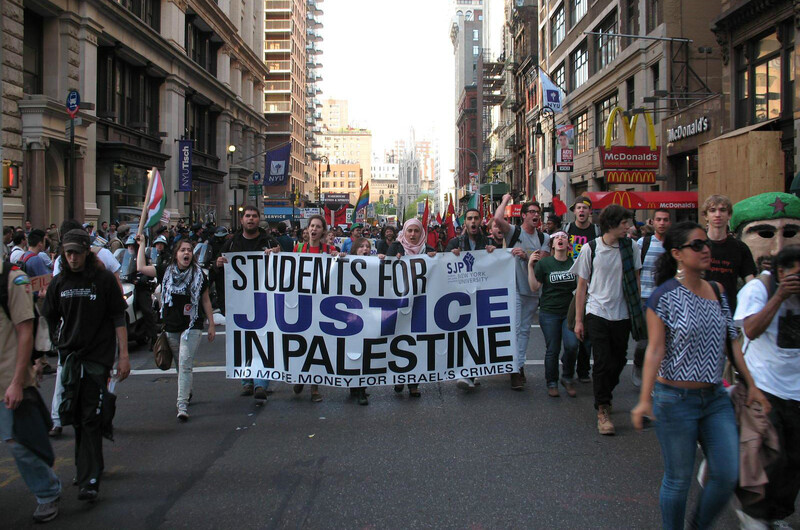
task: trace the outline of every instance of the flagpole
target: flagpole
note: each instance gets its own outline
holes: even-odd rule
[[[148,185],[144,200],[143,208],[142,211],[137,232],[137,235],[141,235],[143,231],[144,225],[146,221],[146,214],[148,206],[148,201],[152,190],[154,179],[154,173],[155,168],[148,171]]]

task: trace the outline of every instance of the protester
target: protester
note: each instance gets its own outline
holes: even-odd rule
[[[545,226],[545,232],[551,235],[551,236],[558,231],[560,231],[562,226],[562,218],[559,216],[554,214],[550,214],[547,219]]]
[[[778,458],[766,467],[767,482],[762,499],[750,504],[744,504],[739,514],[743,528],[788,528],[784,520],[793,514],[800,486],[800,394],[800,245],[790,245],[782,249],[771,261],[772,271],[764,271],[758,279],[745,285],[739,293],[739,300],[734,320],[744,331],[744,348],[747,354],[744,358],[757,388],[765,394],[771,405],[769,420],[777,432],[780,448]]]
[[[7,268],[9,263],[0,261],[0,281],[4,282],[7,295],[7,307],[0,309],[0,392],[3,396],[3,402],[0,406],[0,438],[8,447],[14,459],[20,475],[37,500],[37,507],[33,514],[35,522],[47,522],[57,517],[59,500],[61,492],[61,483],[53,469],[54,457],[52,448],[47,437],[47,410],[36,388],[36,378],[31,360],[34,341],[33,336],[34,310],[32,297],[29,292],[30,279],[24,272],[15,267]],[[15,415],[23,414],[26,420],[22,425],[41,425],[41,432],[28,432],[25,440],[15,440]],[[41,417],[41,421],[26,421],[35,419],[37,415]],[[26,406],[20,407],[24,400],[28,401]],[[38,402],[40,406],[31,406]]]
[[[350,237],[343,242],[341,248],[341,252],[349,253],[352,245],[354,241],[362,237],[362,224],[355,223],[351,225]]]
[[[738,343],[725,291],[719,284],[706,281],[702,277],[711,265],[710,243],[702,227],[694,222],[681,222],[666,232],[663,243],[664,251],[658,262],[656,276],[657,288],[647,302],[648,343],[639,402],[631,414],[634,427],[641,430],[646,417],[655,419],[656,433],[661,446],[665,470],[660,492],[663,529],[684,529],[686,503],[694,469],[695,454],[699,443],[708,462],[709,473],[696,508],[688,523],[690,528],[711,528],[714,520],[726,505],[737,484],[738,475],[738,433],[731,400],[722,383],[726,344],[733,344],[732,355],[748,388],[748,404],[757,401],[766,408],[770,405],[755,385],[745,363]]]
[[[27,218],[24,222],[24,232],[27,238],[30,233],[33,229],[32,222],[28,219]]]
[[[263,229],[259,227],[260,215],[259,209],[252,205],[246,205],[243,209],[240,221],[241,229],[222,245],[221,254],[216,260],[216,279],[217,285],[224,286],[224,264],[228,262],[224,254],[230,252],[252,252],[259,251],[266,252],[279,250],[279,243]],[[241,379],[241,396],[254,396],[254,399],[261,400],[267,399],[267,393],[269,384],[269,380],[253,379]],[[220,310],[224,316],[226,310],[225,306],[224,287],[216,289],[217,299]],[[175,243],[176,249],[179,244]]]
[[[294,242],[291,236],[287,232],[287,226],[283,223],[278,223],[277,227],[278,235],[277,240],[279,244],[281,251],[286,252],[291,252],[294,246]]]
[[[4,226],[3,231],[3,247],[4,255],[10,259],[11,251],[13,247],[12,239],[13,241],[14,229],[9,226]]]
[[[575,221],[567,224],[564,228],[570,239],[570,255],[576,260],[583,245],[601,236],[600,226],[591,222],[592,202],[590,198],[584,195],[576,197],[571,209],[575,217]],[[590,337],[585,337],[579,344],[576,368],[578,379],[581,383],[591,383],[591,356],[592,350]]]
[[[372,250],[371,243],[367,238],[362,237],[353,242],[350,254],[360,256],[369,256]],[[368,395],[366,391],[366,387],[357,387],[350,390],[351,395],[357,397],[359,405],[365,406],[369,405],[368,399]]]
[[[387,256],[399,258],[405,255],[419,255],[425,253],[432,257],[436,255],[435,249],[426,244],[427,237],[424,227],[418,219],[414,218],[407,221],[398,235],[396,240],[389,246],[387,255],[379,254],[379,259],[385,259]],[[421,397],[421,393],[419,389],[419,384],[409,384],[408,389],[410,397]],[[394,385],[395,392],[399,393],[403,391],[405,385]]]
[[[703,215],[706,219],[708,237],[711,242],[711,266],[706,275],[707,280],[720,283],[729,295],[729,302],[732,312],[735,312],[739,279],[749,282],[757,272],[751,251],[748,246],[728,233],[728,226],[733,210],[732,203],[728,197],[721,195],[711,195],[704,202],[701,209]]]
[[[512,199],[511,194],[505,194],[495,213],[494,222],[503,234],[513,256],[517,258],[516,265],[516,284],[517,292],[516,323],[517,351],[516,364],[518,371],[511,374],[510,379],[511,389],[522,391],[526,382],[524,370],[531,325],[539,302],[538,292],[531,289],[528,280],[528,262],[532,253],[539,261],[550,254],[550,236],[537,229],[540,221],[541,208],[538,202],[526,202],[521,205],[522,224],[513,228],[504,218],[506,207]]]
[[[381,231],[380,238],[377,242],[376,246],[376,250],[378,254],[386,254],[388,251],[388,247],[396,240],[397,230],[395,226],[386,224]]]
[[[27,239],[25,233],[20,230],[14,233],[12,237],[12,245],[9,258],[12,263],[18,263],[27,250]]]
[[[106,386],[114,362],[117,345],[119,353],[116,379],[121,382],[129,375],[130,368],[124,312],[126,307],[118,281],[113,274],[102,267],[96,255],[90,251],[90,238],[84,230],[74,229],[63,234],[61,260],[65,268],[48,287],[42,311],[51,330],[57,330],[54,346],[59,350],[64,397],[59,412],[62,421],[69,421],[75,428],[75,462],[77,467],[76,484],[79,488],[78,499],[90,501],[97,499],[103,467],[102,437],[109,424],[103,420],[103,412],[112,402]]]
[[[654,229],[654,234],[644,236],[636,242],[640,249],[642,264],[640,287],[641,292],[642,306],[645,307],[647,300],[655,288],[655,282],[656,262],[664,251],[662,243],[665,234],[671,225],[670,212],[665,209],[657,209],[652,219],[652,225]],[[647,339],[637,341],[634,356],[633,365],[631,376],[633,385],[638,388],[641,384],[641,373],[647,341]]]
[[[45,246],[45,234],[43,230],[35,229],[30,232],[28,239],[28,249],[22,256],[20,260],[25,266],[26,274],[30,277],[40,276],[52,273],[52,269],[48,264],[48,262],[52,263],[46,252],[44,252]]]
[[[528,280],[531,291],[537,291],[541,288],[539,311],[539,321],[546,345],[545,364],[545,376],[549,397],[559,397],[558,386],[560,380],[570,397],[577,397],[574,381],[578,341],[575,335],[567,326],[567,314],[572,294],[577,286],[577,279],[570,270],[574,262],[569,253],[569,237],[564,231],[558,231],[551,236],[552,255],[539,260],[535,253],[530,254]],[[564,352],[561,358],[562,374],[559,379],[558,358],[563,343]]]
[[[598,431],[601,435],[615,435],[615,428],[610,418],[613,391],[619,382],[619,377],[626,364],[628,338],[632,328],[631,309],[638,310],[641,319],[641,303],[637,285],[641,261],[639,247],[625,237],[633,214],[619,205],[613,204],[603,209],[599,217],[602,236],[583,246],[571,270],[578,278],[575,300],[576,315],[574,333],[581,342],[588,336],[591,340],[594,359],[593,387]],[[626,292],[625,283],[629,285],[630,291]]]
[[[495,248],[484,235],[480,227],[481,219],[479,210],[472,208],[465,211],[465,229],[462,235],[452,239],[448,244],[445,251],[450,252],[458,256],[462,250],[464,251],[485,250],[491,253]],[[477,378],[461,378],[457,380],[457,387],[462,390],[467,391],[475,390]]]
[[[145,265],[144,237],[137,234],[138,249],[137,268],[140,273],[149,277],[156,277],[162,286],[161,303],[161,314],[169,345],[175,360],[178,377],[177,408],[177,419],[184,422],[188,420],[188,405],[192,395],[194,359],[202,336],[204,320],[208,317],[208,341],[213,341],[215,337],[215,326],[209,293],[209,283],[196,260],[191,242],[186,240],[180,242],[174,247],[170,262],[157,265]]]
[[[335,248],[337,252],[341,251],[340,247],[335,246],[335,236],[333,232],[329,230],[328,230],[325,235],[325,243],[330,246]]]
[[[494,221],[494,218],[491,218],[487,225],[488,236],[492,246],[499,248],[506,248],[506,242],[502,231],[499,227]]]
[[[57,437],[62,433],[62,426],[59,411],[62,399],[63,387],[61,383],[61,371],[62,367],[61,358],[59,357],[51,406],[51,418],[53,422],[53,426],[50,432],[50,436]],[[121,267],[120,263],[108,249],[92,247],[90,249],[97,257],[102,267],[113,274],[121,290],[122,289],[120,281],[119,274]],[[60,234],[65,234],[72,230],[83,230],[80,223],[72,219],[69,219],[62,222],[60,229]],[[54,278],[59,275],[64,265],[63,254],[60,249],[61,254],[54,259],[53,276]]]

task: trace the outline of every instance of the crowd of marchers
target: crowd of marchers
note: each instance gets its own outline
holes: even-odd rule
[[[597,212],[587,196],[579,196],[570,207],[571,222],[552,214],[543,222],[541,205],[534,201],[521,204],[519,220],[504,217],[512,196],[506,194],[489,219],[476,209],[468,209],[455,233],[411,218],[402,225],[329,227],[324,216],[312,215],[304,228],[263,223],[257,207],[244,207],[235,231],[212,223],[166,226],[139,235],[122,223],[83,224],[70,220],[47,227],[5,227],[0,288],[0,394],[0,438],[7,442],[22,477],[38,501],[34,519],[43,523],[56,517],[62,490],[49,440],[71,424],[75,431],[75,482],[80,500],[96,501],[104,468],[102,437],[113,437],[114,386],[130,374],[129,339],[152,348],[162,333],[177,368],[177,419],[186,423],[193,394],[193,365],[201,340],[213,341],[225,317],[224,268],[228,253],[249,251],[371,255],[385,260],[412,255],[470,251],[508,252],[515,258],[516,369],[507,382],[513,391],[523,391],[528,383],[525,368],[530,335],[536,316],[545,341],[544,384],[551,399],[592,392],[598,434],[615,435],[613,396],[627,363],[629,338],[635,339],[631,380],[642,392],[630,418],[638,430],[653,422],[665,462],[660,501],[664,528],[708,528],[727,503],[751,460],[739,443],[743,425],[770,425],[759,433],[765,447],[774,446],[772,458],[759,469],[769,479],[754,502],[743,502],[738,512],[743,529],[776,526],[792,513],[800,484],[800,213],[800,198],[785,194],[763,194],[733,205],[726,196],[711,195],[700,208],[706,225],[673,220],[670,210],[658,209],[643,223],[634,222],[634,213],[614,203]],[[703,487],[696,509],[686,518],[686,502],[698,443],[705,456]],[[271,392],[269,380],[244,379],[237,393],[263,402]],[[42,376],[56,372],[50,408],[36,389]],[[464,392],[478,392],[478,378],[463,378],[454,383]],[[349,390],[361,406],[369,403],[366,387]],[[420,398],[424,389],[414,383],[406,387],[410,397]],[[311,401],[323,401],[319,386],[310,385]],[[293,385],[293,392],[302,394],[304,385]]]

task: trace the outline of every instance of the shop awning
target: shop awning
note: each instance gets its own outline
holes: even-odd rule
[[[698,192],[669,191],[654,192],[609,191],[611,192],[586,192],[582,194],[591,198],[593,209],[601,209],[611,204],[619,204],[630,209],[637,209],[652,210],[661,208],[672,209],[696,209],[698,205]]]

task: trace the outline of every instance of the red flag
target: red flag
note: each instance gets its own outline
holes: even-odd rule
[[[439,212],[437,212],[436,219],[437,223],[440,225],[442,224],[442,220],[441,213]]]
[[[422,220],[422,224],[424,229],[428,231],[429,217],[430,219],[429,204],[427,196],[426,199],[425,208],[424,210]]]
[[[447,233],[447,237],[448,241],[455,237],[455,228],[454,223],[455,211],[452,196],[450,196],[449,199],[447,211],[445,216],[444,223],[446,227]]]
[[[567,212],[567,205],[561,201],[559,196],[555,195],[553,199],[553,203],[554,209],[555,214],[559,216],[564,216]]]
[[[347,224],[347,210],[346,206],[341,207],[334,211],[330,210],[327,206],[324,209],[324,216],[330,228],[342,224]]]

